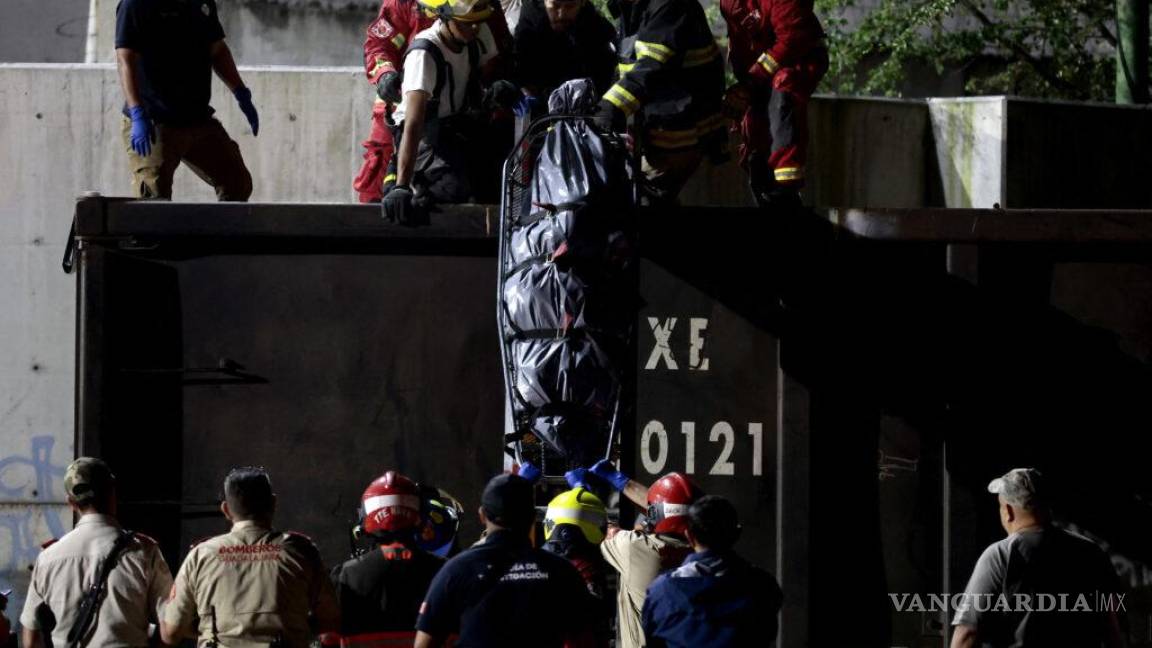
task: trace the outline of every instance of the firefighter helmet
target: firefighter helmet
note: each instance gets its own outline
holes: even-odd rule
[[[368,534],[378,534],[384,532],[395,532],[415,528],[420,520],[420,503],[419,490],[416,484],[406,477],[394,471],[388,471],[370,483],[363,494],[361,510],[363,531]]]
[[[684,535],[688,526],[688,510],[691,504],[704,494],[697,485],[681,473],[673,472],[662,477],[648,489],[648,505],[647,518],[655,533],[666,533]]]
[[[603,541],[606,533],[607,519],[606,508],[600,499],[591,492],[582,488],[577,488],[560,493],[548,505],[544,521],[545,540],[550,540],[556,526],[567,524],[578,528],[585,539],[592,544],[598,544]]]
[[[446,558],[451,552],[458,531],[463,508],[459,501],[447,492],[434,487],[425,487],[421,493],[422,505],[420,531],[416,540],[422,549]]]
[[[480,22],[488,19],[494,12],[489,0],[418,0],[419,5],[423,8],[427,15],[446,21],[455,20],[465,22]]]

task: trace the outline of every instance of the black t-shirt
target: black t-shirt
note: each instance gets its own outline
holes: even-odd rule
[[[210,106],[212,67],[209,45],[225,37],[214,0],[120,0],[117,9],[115,48],[133,50],[140,55],[137,81],[140,98],[148,116],[159,123],[177,126],[195,125],[208,120],[214,112]]]
[[[569,79],[592,78],[597,93],[605,93],[611,84],[617,61],[613,46],[616,36],[615,30],[590,2],[584,5],[571,28],[564,32],[556,32],[551,27],[542,0],[526,0],[514,34],[518,82],[541,93],[549,93]],[[546,101],[548,97],[544,94],[541,98]]]
[[[459,633],[458,648],[494,647],[509,648],[561,648],[566,637],[589,625],[591,599],[577,571],[565,559],[530,546],[527,540],[506,530],[489,535],[484,543],[467,550],[449,561],[431,584],[416,629],[438,637]]]
[[[332,576],[341,610],[341,634],[345,636],[382,632],[413,631],[422,601],[432,580],[445,563],[444,559],[415,547],[394,544],[381,546],[332,569]]]

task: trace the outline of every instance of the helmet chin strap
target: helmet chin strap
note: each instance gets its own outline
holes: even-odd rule
[[[450,20],[445,19],[441,19],[441,35],[444,40],[446,45],[452,50],[456,52],[462,51],[466,44],[465,42],[457,38],[452,32],[450,25]]]

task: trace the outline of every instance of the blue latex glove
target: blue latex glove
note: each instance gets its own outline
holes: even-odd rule
[[[530,117],[538,112],[541,105],[540,101],[537,97],[529,95],[525,95],[513,106],[513,112],[516,117]]]
[[[543,474],[541,470],[530,462],[524,462],[519,467],[518,472],[518,476],[534,484],[539,481]]]
[[[604,459],[594,465],[590,470],[591,473],[609,482],[617,491],[623,491],[631,479],[618,470],[610,460]]]
[[[250,90],[245,86],[241,85],[233,91],[235,97],[241,110],[247,119],[254,137],[258,134],[259,126],[259,119],[257,111],[252,101],[252,95]]]
[[[570,488],[583,488],[590,491],[587,478],[590,473],[587,468],[576,468],[565,473],[565,478]]]
[[[131,121],[130,141],[133,152],[142,157],[150,156],[154,132],[152,122],[146,117],[142,106],[133,106],[128,109],[128,115]]]

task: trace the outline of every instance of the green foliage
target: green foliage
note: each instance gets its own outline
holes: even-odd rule
[[[870,0],[815,0],[816,8],[828,33],[832,65],[823,88],[846,94],[876,94],[894,96],[904,94],[910,72],[923,69],[939,75],[962,73],[965,94],[1009,94],[1036,97],[1108,101],[1112,98],[1114,78],[1114,0]]]

